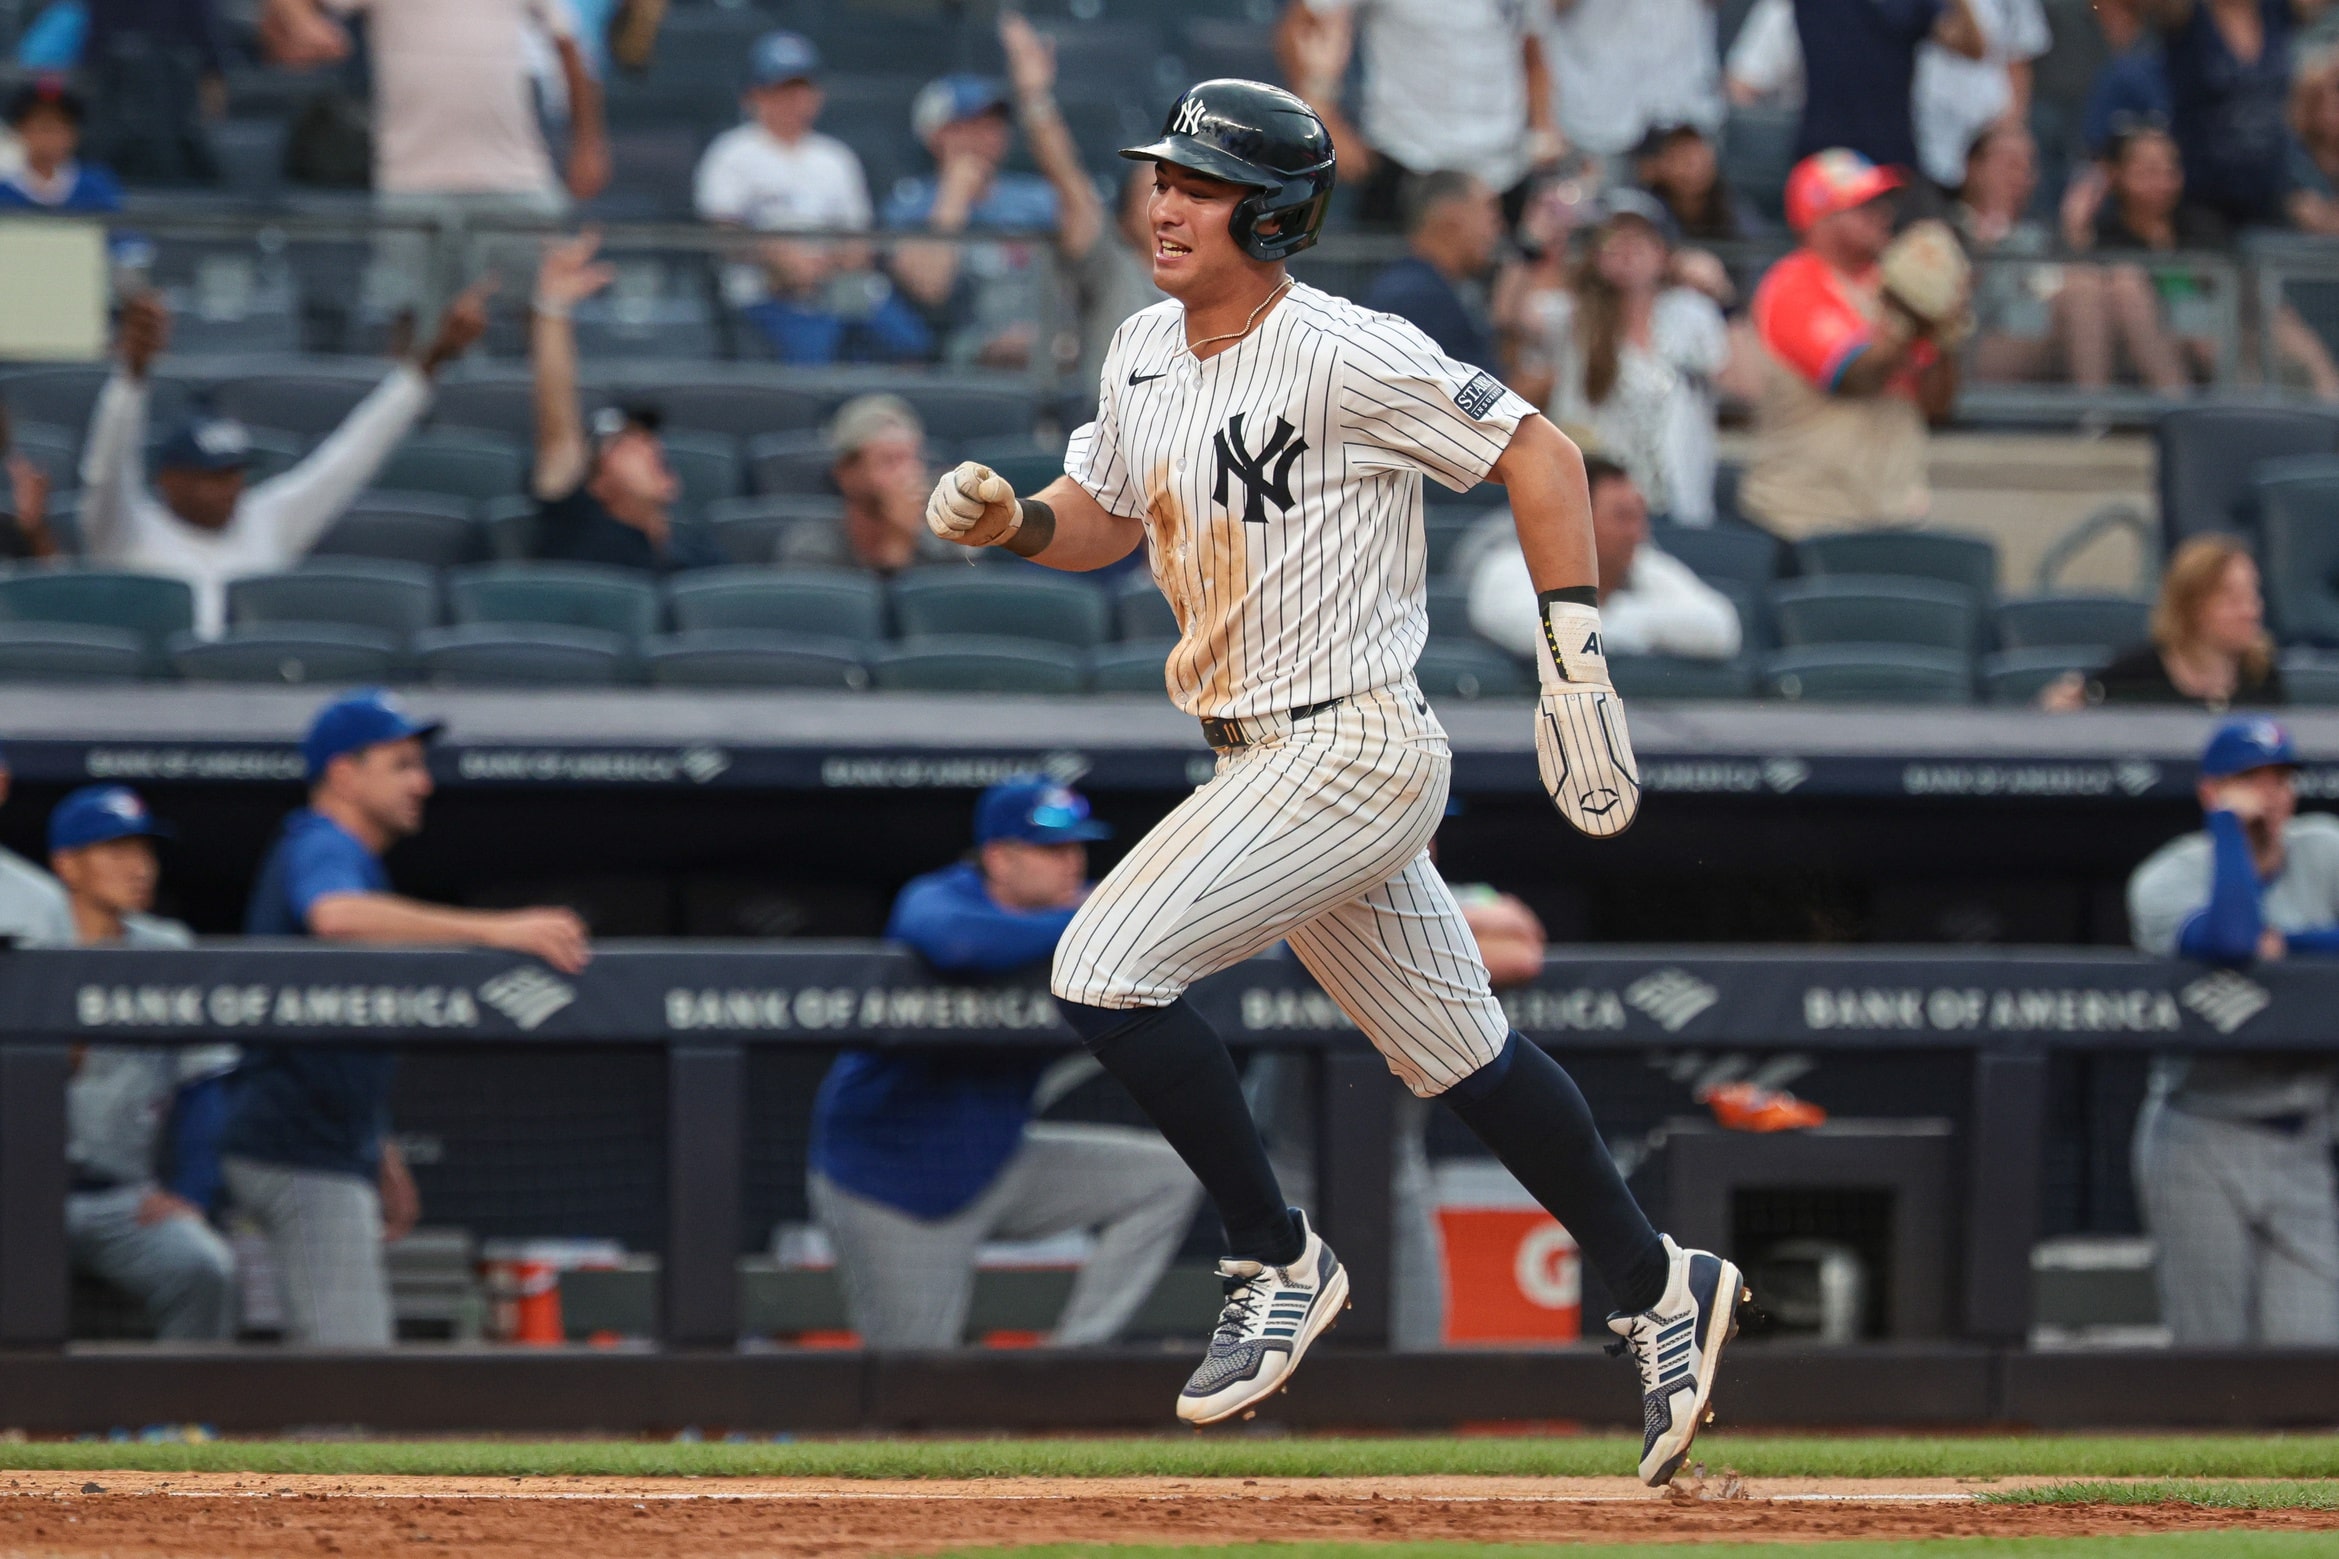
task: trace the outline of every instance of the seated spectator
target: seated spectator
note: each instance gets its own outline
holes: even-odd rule
[[[2000,382],[2056,380],[2098,390],[2111,383],[2114,342],[2104,294],[2104,274],[2096,267],[2045,263],[2055,244],[2047,228],[2028,214],[2038,181],[2036,144],[2026,126],[2007,120],[1983,130],[1968,151],[1965,176],[1949,218],[1976,262],[1973,306],[1976,336],[1967,354],[1975,378]]]
[[[856,567],[887,576],[916,564],[952,561],[960,551],[934,535],[923,521],[929,480],[922,423],[908,403],[893,395],[871,394],[858,397],[841,407],[829,426],[828,439],[835,456],[830,478],[846,502],[841,523],[811,518],[788,525],[777,541],[774,560],[782,566]]]
[[[605,287],[614,273],[593,259],[599,236],[591,233],[547,249],[539,269],[532,307],[531,345],[536,431],[531,493],[537,505],[532,554],[548,561],[589,562],[658,573],[725,562],[708,537],[676,526],[671,515],[682,486],[665,459],[659,410],[642,404],[596,411],[588,429],[579,401],[577,348],[571,314],[576,304]]]
[[[1930,39],[1919,51],[1912,101],[1920,168],[1927,178],[1944,189],[1956,189],[1963,181],[1968,150],[1977,136],[1994,125],[2023,125],[2029,116],[2033,61],[2047,52],[2052,38],[2039,0],[1966,0],[1983,48],[1972,56]]]
[[[0,211],[15,209],[107,213],[120,211],[123,193],[112,174],[102,167],[80,162],[77,155],[85,112],[80,96],[55,79],[44,78],[16,89],[6,107],[6,122],[18,140],[22,156],[22,168],[0,180]]]
[[[2339,1340],[2339,1203],[2331,1159],[2334,1075],[2326,1060],[2289,1054],[2224,1050],[2157,1056],[2132,1145],[2135,1185],[2142,1222],[2156,1244],[2161,1316],[2179,1347],[2285,1346],[2326,1348]],[[2297,815],[2296,752],[2283,726],[2260,716],[2220,724],[2202,752],[2197,790],[2206,828],[2169,842],[2137,868],[2128,883],[2128,911],[2136,947],[2150,954],[2194,959],[2230,968],[2339,953],[2339,820],[2320,813]]]
[[[1610,655],[1658,655],[1719,661],[1737,654],[1742,641],[1741,624],[1731,601],[1648,540],[1648,506],[1628,472],[1615,462],[1594,453],[1585,458],[1598,571],[1604,645]],[[1522,551],[1513,539],[1489,546],[1470,573],[1468,602],[1471,626],[1485,638],[1517,656],[1534,656],[1542,632],[1535,593]]]
[[[743,318],[759,332],[779,362],[815,367],[844,363],[915,363],[930,360],[935,352],[935,336],[926,319],[882,271],[859,263],[856,249],[814,240],[774,237],[757,246],[764,297],[742,309]]]
[[[1912,171],[1920,166],[1913,108],[1920,51],[1928,41],[1969,60],[1981,60],[1989,47],[1968,0],[1794,0],[1796,44],[1806,84],[1794,154],[1803,160],[1832,148],[1848,149],[1880,167]],[[1917,211],[1932,210],[1930,185],[1913,188]]]
[[[1668,124],[1652,129],[1632,155],[1633,176],[1638,185],[1663,204],[1681,238],[1702,243],[1745,241],[1765,236],[1768,227],[1752,203],[1722,180],[1717,152],[1712,139],[1694,124]]]
[[[224,628],[226,583],[236,577],[282,570],[295,564],[337,519],[426,412],[437,373],[485,333],[487,283],[469,290],[448,309],[433,340],[414,361],[397,366],[330,436],[290,470],[248,488],[249,433],[232,420],[201,414],[167,438],[156,456],[155,492],[144,481],[149,368],[167,340],[170,314],[161,299],[150,292],[124,304],[117,342],[119,366],[98,397],[82,459],[79,525],[89,561],[182,578],[195,588],[195,630],[214,637]]]
[[[936,172],[903,181],[886,202],[881,217],[886,229],[951,237],[970,232],[1052,232],[1062,216],[1055,188],[1041,175],[1001,171],[1015,138],[1007,86],[991,78],[963,74],[940,77],[919,91],[912,108],[913,129],[935,160]],[[893,254],[894,278],[946,339],[944,355],[951,362],[1022,368],[1036,347],[1049,268],[1024,244],[903,243]]]
[[[948,1348],[962,1341],[980,1248],[988,1240],[1027,1240],[1094,1230],[1098,1239],[1048,1340],[1055,1346],[1093,1346],[1112,1341],[1149,1296],[1187,1231],[1201,1191],[1172,1148],[1150,1129],[1034,1121],[1043,1074],[1061,1058],[1043,1051],[892,1050],[848,1050],[835,1061],[815,1098],[808,1190],[811,1206],[834,1246],[849,1315],[865,1347],[883,1350]],[[975,811],[975,854],[967,861],[911,880],[896,901],[886,934],[915,950],[940,976],[987,983],[1020,977],[1043,983],[1056,943],[1089,890],[1086,844],[1110,836],[1079,794],[1037,776],[1006,781],[985,791]]]
[[[1539,303],[1543,356],[1552,366],[1553,383],[1545,410],[1554,422],[1591,432],[1601,449],[1625,467],[1653,507],[1682,524],[1708,524],[1713,518],[1716,412],[1709,382],[1729,357],[1729,334],[1724,318],[1712,299],[1693,287],[1678,284],[1666,213],[1651,197],[1632,189],[1616,189],[1603,198],[1601,223],[1588,236],[1567,289],[1544,294]]]
[[[71,945],[77,936],[65,888],[48,872],[9,849],[0,846],[0,947],[32,945]],[[0,754],[0,806],[8,799],[11,775],[4,754]]]
[[[162,1341],[228,1340],[235,1331],[235,1265],[231,1250],[206,1220],[219,1191],[218,1135],[227,1109],[227,1076],[238,1060],[233,1047],[153,1048],[99,1045],[79,1048],[66,1098],[71,1185],[65,1215],[71,1263],[142,1301]],[[183,924],[151,915],[160,870],[152,840],[168,835],[135,792],[121,786],[88,786],[66,795],[49,817],[50,863],[67,889],[76,944],[187,949],[195,939]]]
[[[2145,19],[2148,0],[2093,0],[2091,8],[2110,56],[2091,85],[2083,111],[2082,140],[2091,154],[2101,158],[2112,143],[2116,126],[2131,123],[2168,123],[2173,112],[2158,30]]]
[[[240,1073],[222,1139],[226,1183],[236,1204],[256,1220],[267,1239],[282,1290],[287,1336],[293,1343],[346,1348],[387,1348],[395,1336],[381,1247],[414,1229],[420,1198],[387,1119],[395,1053],[356,1046],[253,1046]],[[380,858],[391,845],[418,832],[432,784],[423,745],[440,727],[413,719],[381,690],[364,690],[329,704],[315,717],[302,743],[310,804],[288,816],[257,877],[244,921],[246,934],[376,945],[477,946],[539,958],[562,973],[576,973],[590,960],[586,928],[575,914],[561,907],[478,912],[428,904],[394,893]]]
[[[2290,89],[2294,36],[2302,17],[2322,10],[2329,0],[2146,0],[2144,11],[2162,33],[2162,65],[2169,91],[2170,125],[2186,171],[2188,197],[2232,227],[2283,224],[2289,172],[2285,108]]]
[[[2339,48],[2325,47],[2301,59],[2290,91],[2288,121],[2292,139],[2289,148],[2289,188],[2286,203],[2291,225],[2301,231],[2326,236],[2339,236]]]
[[[1503,237],[1501,212],[1494,192],[1472,174],[1448,171],[1422,175],[1409,190],[1405,230],[1411,254],[1390,264],[1375,277],[1361,300],[1366,307],[1399,316],[1420,328],[1447,356],[1501,376],[1502,368],[1480,305],[1462,291],[1483,282]]]
[[[820,55],[811,41],[799,33],[784,30],[767,33],[754,44],[749,61],[749,86],[741,102],[748,121],[717,135],[699,160],[695,180],[695,206],[702,219],[761,230],[860,231],[871,225],[871,205],[861,162],[849,146],[814,129],[824,105]]]
[[[2286,703],[2286,694],[2265,623],[2258,568],[2247,549],[2232,537],[2208,535],[2193,538],[2178,549],[2166,566],[2151,621],[2151,643],[2127,648],[2090,677],[2072,674],[2051,685],[2040,697],[2042,708],[2068,710],[2096,704],[2195,704],[2217,712],[2236,706],[2273,707]]]
[[[1851,151],[1835,149],[1804,159],[1791,173],[1785,198],[1789,223],[1804,243],[1767,272],[1753,298],[1753,323],[1763,351],[1752,458],[1738,493],[1741,509],[1774,532],[1793,539],[1819,530],[1918,521],[1929,511],[1927,423],[1947,417],[1958,385],[1956,361],[1922,320],[1883,295],[1876,265],[1893,233],[1893,196],[1904,178]]]

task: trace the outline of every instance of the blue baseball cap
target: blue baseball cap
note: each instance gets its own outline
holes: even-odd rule
[[[1089,801],[1075,790],[1040,776],[1014,778],[988,788],[978,801],[975,817],[975,842],[980,845],[1007,838],[1041,845],[1101,840],[1112,836],[1112,827],[1091,818]]]
[[[2289,730],[2279,722],[2261,715],[2227,720],[2219,725],[2204,748],[2199,767],[2204,778],[2222,778],[2265,767],[2296,767],[2299,761]]]
[[[967,73],[945,75],[930,82],[917,93],[912,105],[912,127],[919,140],[925,140],[947,125],[989,113],[1006,111],[1012,99],[1008,86],[1002,79]]]
[[[82,787],[66,795],[49,814],[48,843],[52,853],[130,837],[169,838],[175,831],[154,818],[139,795],[127,786],[104,785]]]
[[[350,694],[324,707],[314,719],[301,745],[309,782],[318,781],[334,758],[381,744],[411,738],[429,740],[442,729],[442,723],[415,721],[391,694],[380,688],[367,688]]]
[[[213,416],[197,416],[178,428],[161,446],[154,459],[157,469],[182,469],[216,473],[246,469],[251,462],[252,442],[248,428],[236,419]]]
[[[789,81],[815,79],[821,71],[822,60],[816,45],[802,33],[782,29],[766,33],[757,39],[750,52],[749,82],[754,87],[775,86]]]

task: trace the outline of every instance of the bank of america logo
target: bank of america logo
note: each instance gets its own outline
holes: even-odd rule
[[[574,1002],[576,995],[575,987],[534,966],[518,966],[484,983],[479,989],[480,999],[525,1031],[531,1031]]]
[[[2229,971],[2220,971],[2201,978],[2184,987],[2180,994],[2181,1002],[2222,1034],[2232,1034],[2270,1005],[2272,998],[2265,988],[2239,974]]]
[[[1655,1021],[1668,1032],[1679,1032],[1684,1026],[1718,1002],[1719,992],[1714,986],[1680,969],[1664,969],[1646,976],[1630,985],[1624,993],[1626,1002]]]

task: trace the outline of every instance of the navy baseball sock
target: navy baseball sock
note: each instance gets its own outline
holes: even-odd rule
[[[1226,1046],[1208,1022],[1183,998],[1160,1008],[1108,1009],[1057,999],[1058,1008],[1102,1066],[1124,1086],[1202,1184],[1220,1214],[1234,1257],[1280,1265],[1296,1260],[1304,1251],[1304,1238],[1283,1197]]]
[[[1561,1222],[1602,1277],[1620,1309],[1629,1313],[1651,1308],[1662,1297],[1669,1275],[1669,1261],[1660,1237],[1637,1204],[1601,1138],[1586,1101],[1568,1073],[1546,1053],[1513,1030],[1497,1058],[1441,1096],[1527,1190]]]

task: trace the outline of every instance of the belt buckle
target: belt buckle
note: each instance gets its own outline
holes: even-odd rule
[[[1238,720],[1215,717],[1203,717],[1200,722],[1206,743],[1216,750],[1229,750],[1249,745]]]

